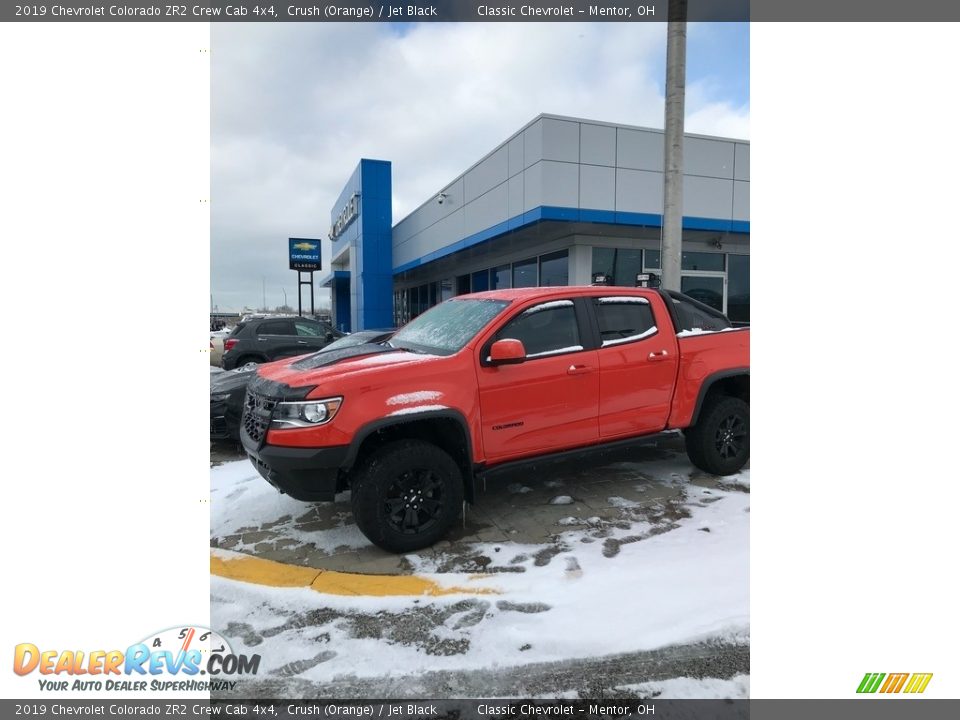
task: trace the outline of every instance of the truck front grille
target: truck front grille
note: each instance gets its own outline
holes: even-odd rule
[[[262,443],[270,423],[273,411],[277,404],[278,400],[248,390],[245,397],[242,421],[244,430],[251,439],[258,443]]]

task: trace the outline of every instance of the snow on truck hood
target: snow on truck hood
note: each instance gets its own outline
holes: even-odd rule
[[[327,353],[322,352],[288,361],[277,362],[261,368],[257,373],[260,377],[292,387],[311,385],[317,385],[325,381],[358,373],[374,371],[378,368],[391,367],[402,364],[439,359],[440,356],[416,353],[405,350],[391,348],[381,345],[358,345]]]

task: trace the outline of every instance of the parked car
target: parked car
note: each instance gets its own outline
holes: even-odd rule
[[[254,318],[240,322],[224,341],[223,368],[229,370],[251,363],[263,363],[315,352],[343,335],[329,324],[302,317],[292,316]]]
[[[261,476],[281,492],[303,501],[332,501],[336,492],[350,489],[353,514],[358,527],[377,547],[403,553],[428,546],[444,537],[460,516],[463,501],[473,502],[488,475],[574,454],[584,457],[629,444],[666,430],[684,430],[688,457],[697,468],[720,476],[738,472],[749,459],[749,328],[732,328],[728,319],[714,309],[681,294],[651,289],[608,287],[543,287],[493,291],[456,297],[427,310],[380,345],[365,345],[262,366],[247,387],[240,433],[242,445]]]
[[[244,397],[248,383],[255,376],[258,365],[252,363],[229,371],[225,371],[211,376],[210,385],[210,440],[233,440],[239,442],[239,431],[243,407]],[[349,347],[367,344],[377,345],[388,339],[396,330],[363,331],[345,335],[334,341],[318,352],[323,354]]]
[[[218,367],[221,365],[224,348],[225,334],[215,333],[211,333],[210,338],[210,365]]]

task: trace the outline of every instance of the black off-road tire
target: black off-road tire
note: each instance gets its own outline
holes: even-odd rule
[[[361,461],[354,472],[351,490],[351,501],[354,518],[360,530],[375,545],[390,552],[403,553],[428,547],[444,537],[461,513],[464,492],[462,475],[458,466],[451,456],[439,447],[421,440],[407,439],[382,445]]]
[[[686,450],[691,463],[702,471],[721,476],[734,474],[743,468],[749,458],[749,405],[741,399],[728,396],[716,396],[702,409],[697,423],[685,431]]]

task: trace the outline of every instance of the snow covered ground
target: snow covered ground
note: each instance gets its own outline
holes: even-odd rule
[[[387,598],[327,596],[308,589],[276,589],[211,577],[211,622],[230,639],[237,651],[261,654],[260,677],[322,686],[374,679],[387,682],[433,673],[512,672],[535,667],[691,645],[732,647],[749,645],[749,470],[719,482],[704,483],[681,456],[642,465],[652,482],[679,490],[679,500],[672,508],[644,508],[612,491],[608,502],[628,520],[611,524],[585,512],[561,519],[551,545],[503,542],[471,544],[465,551],[454,543],[447,551],[407,555],[406,563],[415,572],[445,585],[454,585],[468,576],[436,571],[459,566],[446,560],[460,552],[496,560],[468,585],[494,591],[489,595]],[[316,542],[319,535],[329,547],[366,548],[369,544],[352,523],[345,503],[309,506],[279,494],[244,461],[211,467],[211,531],[213,538],[268,527],[281,532],[289,548]],[[747,697],[750,684],[743,668],[701,679],[679,678],[621,687],[663,697]],[[307,532],[302,521],[308,512],[323,513],[323,533]],[[231,549],[256,555],[256,532],[249,540]],[[515,497],[527,497],[525,484],[509,488]],[[607,687],[619,687],[612,676]]]

